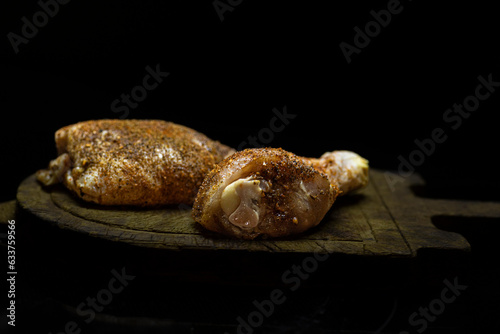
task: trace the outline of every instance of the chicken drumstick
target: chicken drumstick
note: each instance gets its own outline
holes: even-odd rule
[[[318,224],[331,207],[337,196],[364,186],[368,179],[368,162],[353,152],[341,151],[325,153],[320,159],[302,158],[281,149],[263,148],[261,149],[249,149],[235,153],[218,164],[206,177],[200,188],[193,207],[193,218],[207,229],[230,236],[246,239],[254,239],[260,235],[278,237],[300,233]]]

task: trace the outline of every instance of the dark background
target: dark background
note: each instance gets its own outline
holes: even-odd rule
[[[448,137],[415,171],[424,176],[430,186],[421,193],[427,196],[474,200],[498,200],[500,183],[496,166],[499,138],[497,119],[500,102],[500,88],[454,131],[442,120],[445,111],[474,93],[480,75],[500,81],[498,37],[500,22],[495,5],[469,2],[440,4],[430,1],[401,1],[402,11],[364,48],[348,64],[339,46],[342,41],[352,45],[356,26],[362,29],[373,18],[369,11],[386,9],[388,1],[336,1],[328,6],[324,2],[256,1],[244,0],[220,20],[212,1],[116,1],[94,2],[74,0],[59,7],[59,12],[15,53],[7,37],[9,31],[21,35],[22,17],[32,18],[41,8],[35,0],[3,4],[0,16],[2,42],[0,46],[0,108],[2,112],[0,130],[0,168],[2,179],[0,202],[14,199],[19,182],[55,158],[54,132],[62,126],[89,119],[117,118],[122,114],[111,111],[111,102],[141,84],[149,66],[171,74],[128,114],[128,118],[167,120],[186,125],[234,147],[270,124],[273,107],[297,115],[284,130],[275,134],[270,146],[280,147],[304,156],[318,156],[329,150],[346,149],[355,151],[368,159],[373,168],[396,170],[400,155],[407,158],[417,147],[413,141],[429,138],[433,128],[444,128]],[[474,243],[485,243],[473,230]],[[484,295],[490,293],[490,288],[483,288]]]
[[[212,2],[112,1],[93,3],[73,1],[59,7],[59,11],[28,43],[20,45],[16,55],[6,35],[11,32],[21,35],[23,15],[30,19],[41,7],[34,1],[17,1],[2,10],[1,81],[0,99],[2,114],[0,137],[2,174],[7,176],[2,183],[1,201],[13,198],[19,182],[56,156],[52,134],[62,126],[83,120],[103,118],[117,118],[123,114],[111,111],[111,102],[141,83],[148,65],[171,74],[128,114],[128,118],[151,118],[168,120],[189,126],[225,143],[236,147],[250,135],[257,135],[260,129],[269,126],[273,108],[281,109],[286,105],[288,112],[298,116],[268,145],[282,147],[301,155],[318,156],[325,151],[337,149],[352,149],[370,160],[372,168],[397,169],[400,155],[407,157],[416,147],[413,140],[428,138],[435,127],[447,130],[448,138],[416,171],[446,183],[440,188],[455,187],[451,194],[461,197],[478,194],[484,197],[498,197],[497,191],[488,191],[499,185],[493,162],[499,137],[495,120],[500,99],[496,91],[454,132],[442,119],[444,112],[474,92],[479,74],[500,81],[497,35],[500,30],[494,8],[483,4],[457,4],[439,5],[423,1],[401,1],[402,10],[360,53],[352,55],[352,62],[348,64],[339,46],[342,41],[353,45],[355,25],[363,29],[366,23],[373,20],[370,11],[386,9],[388,2],[339,2],[327,7],[320,2],[304,3],[244,1],[232,11],[225,11],[222,23]]]

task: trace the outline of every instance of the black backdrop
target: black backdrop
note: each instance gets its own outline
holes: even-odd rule
[[[251,136],[261,137],[270,146],[282,147],[301,155],[318,156],[327,150],[346,149],[355,151],[369,159],[373,168],[397,170],[402,159],[424,157],[415,168],[430,184],[427,196],[481,200],[498,200],[500,183],[496,166],[499,138],[497,123],[500,100],[500,61],[498,48],[500,25],[496,8],[491,4],[452,2],[446,4],[420,0],[382,1],[357,1],[311,2],[230,0],[212,1],[74,1],[50,7],[53,18],[41,13],[43,4],[56,2],[31,0],[3,3],[0,12],[1,38],[0,53],[0,171],[2,176],[0,202],[14,199],[19,182],[55,158],[54,132],[62,126],[87,119],[117,118],[125,114],[113,110],[112,103],[124,94],[140,94],[147,67],[170,73],[134,108],[130,108],[127,118],[162,119],[186,125],[236,148]],[[479,94],[490,93],[460,125],[456,114],[447,113],[456,104],[473,103],[480,77],[493,82],[490,89],[481,88]],[[488,255],[496,243],[494,231],[480,228],[476,245],[491,244],[478,258]],[[268,132],[276,110],[283,113],[284,107],[292,118],[281,131]],[[498,288],[498,269],[490,284],[480,291],[487,300]],[[442,128],[447,138],[443,143],[428,144],[434,130]],[[495,321],[498,307],[496,299],[484,308],[488,319]],[[360,47],[346,58],[340,45],[356,45]],[[435,147],[430,154],[420,153],[416,141]],[[222,21],[213,3],[227,6]],[[367,22],[371,41],[359,34],[358,29],[365,30]],[[378,31],[374,15],[385,21]],[[37,33],[27,27],[38,19]],[[487,276],[491,264],[484,260],[486,270],[479,275]],[[390,23],[385,11],[389,7],[393,12]]]
[[[124,111],[114,112],[111,103],[142,83],[147,66],[170,74],[134,108],[130,108],[127,118],[151,118],[169,120],[189,126],[235,147],[270,124],[275,108],[297,116],[281,131],[273,133],[269,146],[279,146],[302,155],[317,156],[326,150],[341,149],[355,150],[370,160],[373,168],[398,169],[399,155],[407,158],[417,147],[414,141],[431,138],[432,129],[443,128],[448,136],[415,171],[441,181],[439,188],[460,197],[488,193],[487,198],[497,196],[491,185],[499,186],[493,162],[498,141],[495,118],[500,99],[497,92],[492,94],[454,131],[443,119],[445,111],[474,93],[480,75],[499,81],[498,38],[499,26],[493,6],[451,3],[438,5],[429,1],[337,2],[330,7],[320,2],[307,3],[238,1],[227,2],[111,1],[96,3],[74,1],[60,5],[53,17],[37,13],[44,9],[35,1],[17,1],[15,6],[8,4],[2,11],[2,53],[0,102],[2,111],[0,166],[4,176],[0,200],[12,199],[19,182],[55,157],[53,134],[59,127],[82,120],[124,116]],[[356,27],[364,31],[368,22],[376,20],[372,11],[388,24],[368,24],[370,42],[358,36],[358,50],[349,54],[350,64],[339,45],[344,42],[355,47]],[[37,33],[19,43],[26,20],[31,24],[38,23]],[[393,9],[390,20],[380,11]],[[25,27],[24,32],[33,35],[33,31]]]

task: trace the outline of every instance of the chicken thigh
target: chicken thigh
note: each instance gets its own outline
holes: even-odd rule
[[[159,120],[98,120],[82,122],[61,128],[54,134],[59,157],[51,162],[48,169],[37,171],[37,179],[46,186],[61,182],[70,190],[82,199],[104,205],[157,206],[167,204],[192,204],[199,187],[207,173],[226,156],[234,152],[234,150],[187,127]]]

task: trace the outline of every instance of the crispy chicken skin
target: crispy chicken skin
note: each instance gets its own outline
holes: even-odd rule
[[[61,182],[70,190],[82,199],[104,205],[155,206],[169,204],[192,204],[199,187],[207,173],[226,156],[235,151],[187,127],[159,120],[96,120],[82,122],[59,129],[55,135],[56,144],[59,157],[51,162],[48,169],[36,172],[38,180],[45,185],[49,185]]]
[[[300,233],[318,224],[330,208],[339,193],[337,185],[330,183],[326,174],[319,172],[294,154],[280,149],[263,148],[259,149],[249,149],[235,153],[218,164],[207,176],[200,188],[193,207],[193,218],[207,229],[237,238],[253,239],[261,235],[272,237],[280,237]]]

